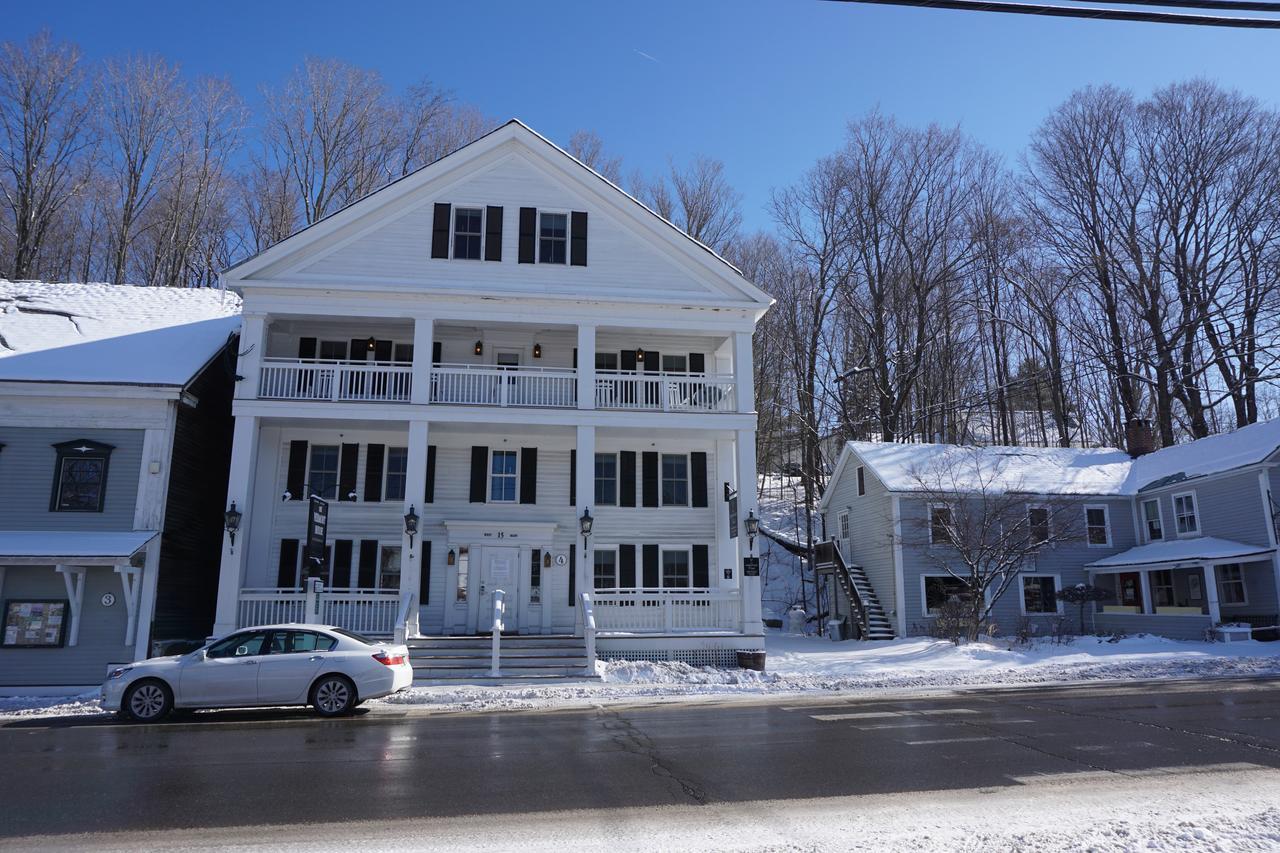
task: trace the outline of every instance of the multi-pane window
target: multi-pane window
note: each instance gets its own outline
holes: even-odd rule
[[[671,355],[665,354],[661,356],[661,371],[668,373],[688,373],[688,356],[684,354]]]
[[[1105,546],[1110,544],[1108,513],[1106,507],[1086,507],[1085,511],[1086,519],[1086,528],[1087,544],[1097,546]]]
[[[51,511],[86,512],[102,512],[105,499],[105,488],[110,446],[88,441],[76,441],[55,446],[57,457],[54,492],[51,507]]]
[[[1150,573],[1149,580],[1153,602],[1157,606],[1175,606],[1177,602],[1175,593],[1174,578],[1172,570],[1158,570]]]
[[[617,504],[617,455],[610,453],[596,453],[595,458],[595,503],[599,505],[612,506]]]
[[[663,454],[661,460],[661,483],[662,505],[667,506],[675,505],[680,506],[688,506],[688,456],[681,454]]]
[[[454,235],[454,258],[479,260],[481,256],[483,210],[476,208],[460,208],[455,208]]]
[[[865,471],[863,466],[858,466],[856,470],[857,486],[857,492],[858,496],[863,496],[866,494],[865,483]]]
[[[344,341],[321,340],[319,343],[319,359],[323,361],[345,361],[348,357],[348,341]]]
[[[405,496],[407,475],[407,448],[399,447],[390,447],[387,451],[386,472],[384,490],[384,499],[388,501],[403,500]]]
[[[565,264],[567,257],[568,225],[568,215],[564,213],[539,212],[539,263]]]
[[[400,590],[401,563],[401,548],[397,546],[382,546],[380,549],[377,588],[383,590]]]
[[[843,512],[838,515],[838,522],[840,534],[840,538],[847,541],[849,538],[850,531],[849,512]]]
[[[1050,537],[1050,527],[1049,512],[1046,507],[1030,506],[1028,510],[1028,526],[1030,541],[1034,544],[1045,543]]]
[[[311,445],[308,483],[310,494],[327,499],[334,499],[337,494],[339,471],[339,447],[335,445]]]
[[[690,556],[689,550],[663,550],[662,555],[662,576],[661,580],[663,588],[687,588],[691,585]]]
[[[1194,493],[1185,493],[1173,496],[1173,501],[1176,531],[1180,535],[1198,533],[1198,520]]]
[[[1163,540],[1162,518],[1158,500],[1153,499],[1142,502],[1142,512],[1148,541]]]
[[[490,479],[490,502],[514,502],[517,497],[517,451],[496,450],[492,452]]]
[[[455,600],[459,602],[467,602],[469,583],[469,549],[465,545],[458,549],[456,560],[456,573]]]
[[[952,540],[951,531],[952,516],[950,507],[944,506],[931,506],[930,511],[930,543],[935,545],[944,544],[951,544]]]
[[[1038,575],[1027,576],[1023,575],[1022,582],[1024,611],[1028,614],[1045,614],[1056,613],[1058,609],[1056,578],[1052,576]]]
[[[529,599],[531,604],[537,604],[541,602],[542,580],[542,570],[543,552],[539,549],[533,549],[531,553],[530,576],[530,588]]]
[[[926,615],[935,615],[946,603],[954,601],[964,601],[972,597],[967,585],[959,579],[949,575],[930,575],[924,577],[924,587],[925,609]]]
[[[1235,605],[1248,603],[1242,565],[1236,564],[1226,564],[1215,567],[1219,592],[1219,600],[1221,604]]]
[[[618,587],[617,562],[617,551],[610,549],[598,549],[593,552],[594,556],[594,588],[598,590],[607,589],[614,589]]]
[[[597,371],[615,371],[619,369],[619,354],[616,352],[597,352],[595,358],[595,367]]]

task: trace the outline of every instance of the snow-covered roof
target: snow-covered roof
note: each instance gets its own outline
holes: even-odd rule
[[[158,533],[153,531],[0,531],[0,561],[29,563],[33,561],[108,563],[127,560],[147,545]]]
[[[60,382],[184,387],[239,328],[240,298],[235,294],[217,290],[0,280],[0,381]]]
[[[1194,538],[1160,541],[1138,546],[1097,560],[1087,565],[1096,568],[1113,568],[1187,562],[1237,560],[1271,553],[1275,549],[1262,547],[1211,537]]]
[[[1199,439],[1193,442],[1169,446],[1134,460],[1127,487],[1129,493],[1135,493],[1155,485],[1231,470],[1264,461],[1280,447],[1280,418],[1253,424],[1236,430]]]

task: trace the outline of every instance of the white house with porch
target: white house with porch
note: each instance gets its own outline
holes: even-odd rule
[[[496,637],[500,672],[519,671],[517,649],[566,647],[577,665],[599,656],[733,663],[737,651],[763,648],[759,578],[742,570],[752,551],[756,489],[752,332],[772,300],[727,262],[515,119],[452,154],[375,192],[224,273],[224,284],[244,298],[228,508],[238,520],[224,540],[215,634],[258,623],[310,618],[372,634],[405,636],[425,674],[441,674],[441,649],[480,651],[474,641],[428,638]],[[327,505],[327,529],[308,543],[308,516],[314,495]]]

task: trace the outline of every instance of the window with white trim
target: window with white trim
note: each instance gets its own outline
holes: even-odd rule
[[[461,546],[457,550],[456,563],[455,602],[466,602],[468,598],[469,578],[469,546]]]
[[[857,492],[858,496],[863,496],[866,494],[865,481],[865,471],[864,466],[858,466],[856,470]]]
[[[922,575],[924,615],[929,616],[937,615],[943,606],[949,602],[964,602],[972,599],[972,594],[967,584],[952,575]]]
[[[518,454],[515,450],[492,450],[491,455],[490,478],[490,502],[515,502],[517,498]]]
[[[930,505],[930,541],[932,545],[947,545],[952,544],[951,530],[952,518],[951,508],[944,505]]]
[[[337,496],[340,448],[336,445],[311,445],[308,475],[308,485],[312,495],[331,500]]]
[[[1109,509],[1106,505],[1085,506],[1086,530],[1086,541],[1089,546],[1100,547],[1110,546],[1111,541],[1109,522]]]
[[[482,256],[483,224],[483,209],[458,207],[454,209],[454,259],[480,260]]]
[[[539,263],[567,264],[568,224],[568,214],[539,211]]]
[[[617,455],[612,453],[596,453],[595,458],[595,503],[599,506],[614,506],[617,502]]]
[[[1171,607],[1177,605],[1173,571],[1166,569],[1153,571],[1149,575],[1149,583],[1154,605],[1158,607]]]
[[[669,549],[663,548],[661,554],[661,586],[665,589],[688,589],[691,585],[691,551],[687,549]]]
[[[685,354],[661,354],[661,370],[665,373],[688,373],[688,356]]]
[[[1179,536],[1195,534],[1199,532],[1196,501],[1194,492],[1180,493],[1173,496],[1173,503],[1175,519],[1175,528]]]
[[[593,552],[594,581],[593,585],[596,590],[614,589],[618,588],[618,551],[613,548],[607,548],[597,547]]]
[[[1243,567],[1239,564],[1223,564],[1215,567],[1219,596],[1219,604],[1238,605],[1247,604],[1247,592],[1243,572]]]
[[[318,345],[319,360],[339,362],[347,360],[348,356],[348,341],[344,340],[340,341],[321,340]]]
[[[407,475],[407,448],[401,447],[388,447],[386,457],[386,472],[384,480],[384,500],[391,501],[401,501],[405,498]]]
[[[850,533],[850,527],[849,512],[845,511],[838,514],[838,520],[839,534],[841,539],[848,541]]]
[[[662,454],[661,461],[661,494],[663,506],[687,506],[689,502],[689,463],[687,454]]]
[[[1059,612],[1059,602],[1056,596],[1058,589],[1058,579],[1055,575],[1032,574],[1022,574],[1022,601],[1023,613],[1028,615],[1043,614],[1055,614]]]
[[[56,512],[102,512],[104,508],[106,479],[112,446],[89,440],[77,440],[53,445],[56,452],[55,480],[50,510]]]
[[[401,564],[401,546],[380,546],[377,583],[375,588],[386,591],[396,591],[400,590]]]
[[[1162,513],[1158,499],[1143,500],[1142,507],[1143,521],[1148,542],[1163,540]]]
[[[1029,505],[1027,511],[1029,537],[1032,544],[1041,544],[1047,542],[1050,537],[1050,518],[1048,508],[1043,506]]]

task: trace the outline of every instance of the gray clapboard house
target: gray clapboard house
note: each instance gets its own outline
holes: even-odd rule
[[[1078,521],[1076,534],[1038,548],[991,611],[999,630],[1010,633],[1026,618],[1042,634],[1064,610],[1055,595],[1067,586],[1089,583],[1109,591],[1109,598],[1092,606],[1090,621],[1099,632],[1149,633],[1196,640],[1221,623],[1245,623],[1260,629],[1278,624],[1280,578],[1274,493],[1280,482],[1280,419],[1151,452],[1150,427],[1142,421],[1129,424],[1130,450],[1006,447],[962,448],[954,445],[848,442],[820,505],[827,537],[818,559],[837,612],[850,616],[864,637],[885,638],[926,633],[942,604],[962,592],[963,584],[946,571],[958,555],[940,534],[949,502],[938,498],[948,490],[1025,503],[1029,527],[1051,525],[1047,506],[1067,507]],[[954,475],[959,454],[978,472],[979,483],[966,483]]]
[[[102,682],[110,665],[148,656],[154,640],[205,637],[212,625],[231,433],[230,403],[234,377],[234,336],[239,328],[239,298],[219,291],[0,281],[0,484],[0,692],[19,693],[72,691]]]

